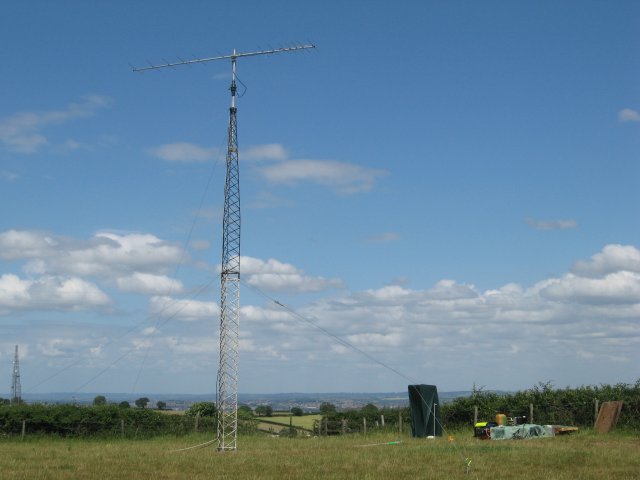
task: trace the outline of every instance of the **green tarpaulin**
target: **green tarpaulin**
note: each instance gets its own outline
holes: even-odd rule
[[[409,385],[408,390],[411,413],[412,437],[442,436],[442,425],[440,419],[440,407],[438,398],[437,387],[433,385],[424,385]]]
[[[544,426],[533,424],[522,424],[524,425],[512,426],[503,426],[491,427],[490,432],[490,437],[492,440],[515,439],[519,439],[540,438],[554,436],[553,427],[549,425]]]

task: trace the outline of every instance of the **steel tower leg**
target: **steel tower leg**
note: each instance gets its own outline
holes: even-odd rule
[[[233,74],[231,88],[232,96],[228,134],[228,147],[226,159],[226,173],[223,224],[223,242],[221,280],[221,299],[219,367],[217,379],[217,407],[218,413],[217,436],[217,447],[219,451],[235,451],[237,447],[237,417],[239,330],[240,258],[240,200],[237,133],[235,99],[236,90],[235,77],[235,58],[232,58],[232,70]]]
[[[19,404],[22,402],[21,395],[21,386],[19,365],[19,361],[18,344],[15,347],[15,352],[13,364],[12,380],[11,393],[11,404]]]

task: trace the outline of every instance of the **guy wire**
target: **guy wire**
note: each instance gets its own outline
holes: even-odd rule
[[[253,290],[257,293],[286,311],[292,316],[312,326],[344,346],[350,348],[364,356],[370,360],[385,368],[404,379],[414,384],[418,383],[416,380],[411,378],[359,348],[346,340],[332,333],[311,320],[298,313],[292,308],[272,297],[258,287],[249,284],[241,280],[243,285]],[[454,447],[464,460],[467,474],[470,469],[470,459],[463,454],[462,447],[454,443]],[[435,423],[439,424],[443,433],[449,435],[449,433],[438,419],[434,412],[433,418]],[[424,405],[428,407],[428,403],[418,389],[418,394]]]

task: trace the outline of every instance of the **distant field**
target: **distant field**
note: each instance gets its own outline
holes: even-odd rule
[[[293,426],[304,428],[309,430],[312,429],[314,421],[322,419],[322,415],[318,414],[313,415],[291,416],[275,415],[271,417],[262,417],[263,419],[271,422],[280,423],[284,425],[289,426],[290,418]]]
[[[176,452],[175,450],[211,440],[212,435],[193,435],[185,437],[167,437],[150,440],[90,440],[54,438],[0,439],[0,476],[4,479],[84,480],[138,479],[306,479],[485,479],[496,480],[527,479],[590,480],[637,479],[640,471],[640,444],[637,433],[618,433],[598,436],[584,431],[574,436],[533,440],[493,442],[473,440],[469,431],[454,434],[455,439],[450,443],[445,437],[432,440],[401,437],[393,434],[351,435],[340,437],[313,437],[281,438],[253,435],[239,437],[238,452],[221,454],[211,447]],[[465,458],[471,458],[471,471],[465,474]],[[384,443],[400,439],[400,444],[388,445]]]

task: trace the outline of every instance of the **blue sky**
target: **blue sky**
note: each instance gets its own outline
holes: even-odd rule
[[[636,381],[640,347],[640,225],[638,221],[640,128],[639,3],[630,1],[503,2],[197,2],[23,2],[5,5],[0,23],[0,280],[0,374],[9,389],[14,344],[20,345],[24,392],[215,392],[221,228],[230,64],[225,61],[140,74],[128,66],[310,43],[319,46],[314,52],[239,59],[238,76],[248,88],[238,104],[243,216],[242,249],[241,392],[405,390],[407,381],[338,343],[276,305],[278,301],[419,383],[434,383],[444,390],[468,389],[474,384],[499,389],[527,388],[543,380],[560,386]]]

